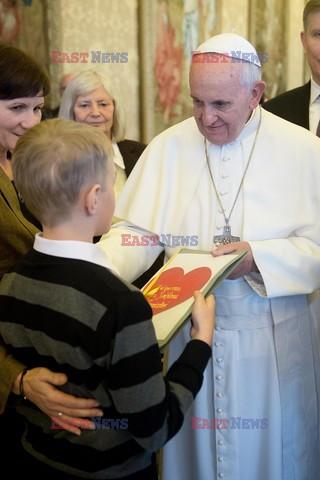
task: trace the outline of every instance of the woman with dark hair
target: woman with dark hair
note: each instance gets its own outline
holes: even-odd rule
[[[40,122],[41,118],[41,112],[44,102],[44,97],[49,91],[49,79],[38,63],[23,52],[13,47],[0,44],[0,69],[2,73],[0,77],[0,192],[0,222],[1,226],[0,235],[1,248],[0,253],[0,278],[29,250],[33,243],[33,238],[38,229],[35,225],[28,221],[23,214],[23,204],[14,186],[11,165],[8,153],[14,149],[18,139],[26,130]]]
[[[19,49],[0,43],[0,202],[0,278],[16,264],[25,253],[32,248],[35,234],[39,231],[36,225],[36,221],[24,207],[23,200],[15,188],[10,159],[10,153],[14,150],[19,137],[32,127],[41,121],[41,112],[44,102],[44,97],[48,94],[50,89],[48,76],[38,62]],[[29,399],[50,416],[56,415],[59,410],[72,416],[99,416],[100,410],[90,408],[97,404],[92,400],[78,399],[69,396],[54,388],[53,385],[63,385],[67,380],[65,375],[51,372],[43,368],[36,368],[28,371],[24,378],[24,390]],[[5,407],[10,401],[9,396],[10,392],[20,395],[22,382],[21,380],[25,367],[7,354],[6,350],[1,344],[0,337],[0,414],[4,412]],[[14,409],[7,409],[4,414],[0,415],[0,429],[2,437],[6,439],[5,450],[2,446],[2,457],[10,466],[10,461],[16,459],[16,442],[19,426]],[[79,433],[76,427],[65,425],[66,429]]]

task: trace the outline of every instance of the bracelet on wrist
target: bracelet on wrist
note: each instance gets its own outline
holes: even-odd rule
[[[27,399],[27,398],[24,391],[23,382],[24,377],[27,372],[28,371],[30,370],[27,366],[22,372],[20,379],[19,387],[20,395],[24,401],[25,400]]]

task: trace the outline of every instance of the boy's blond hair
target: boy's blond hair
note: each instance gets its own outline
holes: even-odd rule
[[[52,227],[69,216],[71,209],[76,203],[82,190],[88,185],[98,183],[104,188],[107,171],[108,159],[113,158],[113,154],[111,142],[105,134],[97,128],[67,120],[57,119],[53,119],[42,122],[29,130],[19,139],[13,155],[12,162],[14,181],[28,208],[37,219],[44,225]]]

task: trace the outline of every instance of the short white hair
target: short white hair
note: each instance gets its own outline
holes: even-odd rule
[[[242,71],[240,77],[240,81],[241,85],[243,85],[247,87],[248,91],[251,91],[255,84],[259,81],[261,81],[261,68],[257,65],[243,60],[241,61],[242,65]]]
[[[114,105],[113,125],[111,131],[111,137],[113,141],[118,142],[125,138],[126,124],[125,113],[121,104],[114,94],[111,86],[108,80],[101,74],[93,70],[88,70],[76,75],[68,84],[62,96],[59,112],[59,117],[66,120],[75,120],[74,111],[74,107],[78,97],[89,94],[90,93],[101,86],[104,88],[113,101]]]

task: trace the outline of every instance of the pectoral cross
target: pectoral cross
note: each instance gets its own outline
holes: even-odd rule
[[[213,240],[215,245],[217,246],[226,245],[235,242],[240,242],[240,237],[232,236],[231,233],[231,227],[226,222],[226,224],[223,228],[223,234],[214,236]]]

